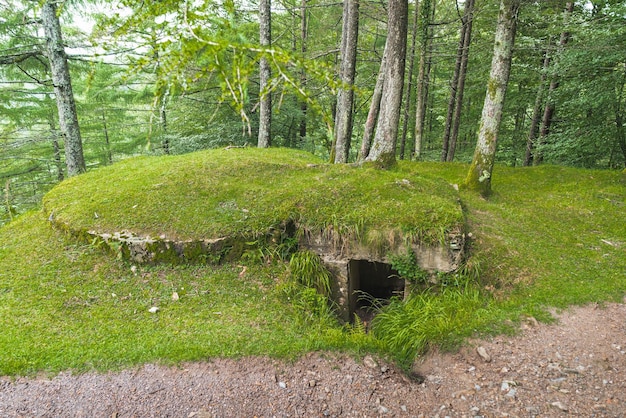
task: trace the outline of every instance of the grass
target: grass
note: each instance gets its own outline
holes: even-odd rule
[[[142,235],[161,236],[183,240],[236,236],[255,237],[265,234],[288,221],[295,221],[301,228],[313,231],[331,231],[347,241],[380,241],[379,236],[387,246],[400,236],[423,241],[438,241],[442,231],[458,230],[463,225],[463,215],[458,203],[458,193],[444,181],[408,165],[388,171],[322,163],[310,154],[286,149],[232,149],[207,151],[179,156],[149,157],[135,158],[70,179],[56,187],[43,198],[46,211],[53,212],[57,221],[79,231],[92,230],[107,232],[126,230]]]
[[[51,229],[40,213],[28,213],[0,229],[0,339],[0,375],[26,375],[42,371],[52,373],[68,369],[79,371],[116,369],[146,362],[174,363],[223,356],[266,355],[290,358],[312,350],[375,348],[373,340],[364,335],[349,336],[334,318],[319,315],[311,317],[295,309],[276,288],[288,274],[285,265],[233,264],[218,266],[140,266],[135,268],[88,245],[74,243]],[[148,312],[153,305],[160,309],[156,314]],[[171,299],[175,291],[179,300]]]
[[[267,355],[292,358],[310,350],[384,351],[405,366],[431,345],[454,348],[470,335],[502,332],[524,314],[549,321],[548,308],[622,300],[626,291],[626,186],[622,173],[542,166],[527,168],[497,167],[494,173],[494,194],[488,201],[463,190],[460,195],[473,236],[467,271],[480,271],[479,281],[449,280],[443,290],[415,293],[407,302],[395,301],[378,316],[369,335],[359,327],[341,327],[320,304],[320,298],[306,289],[284,292],[289,273],[286,264],[245,261],[217,266],[132,266],[89,245],[78,243],[51,229],[42,212],[29,213],[0,228],[0,360],[0,374],[19,375],[66,370],[108,370],[150,362],[174,363],[217,356]],[[49,195],[45,205],[53,205],[62,219],[85,228],[135,228],[139,231],[161,231],[186,237],[227,231],[219,222],[215,226],[209,217],[223,209],[241,232],[259,231],[289,215],[312,226],[333,225],[345,228],[394,228],[393,222],[420,219],[451,225],[457,222],[455,211],[445,209],[455,194],[447,185],[464,179],[466,164],[402,163],[394,170],[383,173],[346,166],[329,167],[320,163],[310,168],[311,156],[279,150],[249,154],[244,150],[218,157],[210,153],[192,154],[188,157],[139,158],[67,181]],[[246,198],[223,194],[216,201],[207,197],[216,180],[210,176],[222,164],[244,172],[248,156],[258,170],[276,173],[275,187],[287,189],[281,202],[262,195],[273,185],[254,180]],[[431,201],[415,208],[444,207],[429,214],[396,214],[398,206],[377,209],[379,198],[400,199],[408,186],[419,197],[404,201],[413,206],[432,187],[445,189]],[[358,181],[333,184],[329,180],[354,176]],[[203,206],[180,203],[201,196]],[[348,201],[334,202],[344,194],[362,197]],[[266,215],[260,211],[262,203],[273,208]],[[248,220],[238,208],[251,208]],[[229,181],[236,192],[244,186]],[[154,315],[148,311],[154,305],[161,309]],[[351,211],[345,205],[354,203],[358,209]],[[221,172],[216,178],[229,182]],[[365,227],[358,224],[362,212]],[[184,173],[172,175],[184,166]]]

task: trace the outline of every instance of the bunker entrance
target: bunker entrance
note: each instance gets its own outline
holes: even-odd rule
[[[395,296],[403,297],[405,288],[405,281],[399,277],[398,273],[389,264],[364,260],[350,260],[348,267],[348,277],[350,301],[349,307],[351,320],[355,319],[353,314],[357,314],[366,324],[373,317],[375,304],[387,304],[392,297]]]

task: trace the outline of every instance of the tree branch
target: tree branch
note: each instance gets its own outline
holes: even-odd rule
[[[31,51],[29,52],[0,56],[0,65],[9,65],[13,64],[20,63],[28,59],[33,57],[37,57],[43,55],[41,51]]]

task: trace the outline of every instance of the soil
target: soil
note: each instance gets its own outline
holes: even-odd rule
[[[355,358],[333,353],[312,353],[294,362],[285,362],[267,358],[219,359],[173,367],[150,365],[120,372],[79,374],[62,373],[52,378],[0,378],[0,417],[7,417],[255,417],[375,417],[379,416],[418,417],[551,417],[570,416],[593,417],[626,417],[626,304],[574,308],[556,315],[559,321],[553,325],[539,324],[532,317],[524,321],[521,332],[515,337],[500,336],[489,340],[474,340],[456,353],[432,352],[415,364],[412,375],[405,375],[391,364],[371,357]]]

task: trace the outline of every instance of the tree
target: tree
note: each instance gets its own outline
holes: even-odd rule
[[[432,44],[432,40],[430,24],[433,18],[435,7],[433,0],[423,0],[421,3],[420,38],[420,55],[416,95],[416,114],[415,137],[414,153],[416,158],[421,158],[424,130],[424,126],[426,111],[426,104],[428,96],[430,71],[430,55]]]
[[[442,161],[453,161],[455,153],[463,102],[464,90],[467,69],[473,19],[474,0],[466,0],[464,14],[461,20],[462,24],[460,31],[459,43],[455,68],[450,88],[450,96],[442,149]]]
[[[407,38],[408,0],[390,0],[388,6],[388,31],[384,54],[386,58],[386,65],[384,70],[385,78],[376,132],[371,150],[365,161],[375,162],[382,167],[387,168],[394,164],[396,160],[396,147],[404,81],[404,76]]]
[[[86,170],[79,125],[69,69],[57,8],[57,2],[49,0],[42,5],[42,22],[46,37],[46,54],[50,67],[59,116],[59,124],[64,143],[66,164],[69,176],[80,174]]]
[[[258,147],[263,148],[268,148],[271,144],[271,93],[269,88],[269,84],[271,79],[271,69],[267,57],[261,56],[259,64],[260,78],[259,128],[258,139]],[[271,46],[271,0],[260,0],[259,5],[260,44],[262,48]]]
[[[340,51],[340,59],[341,63],[340,76],[342,84],[337,95],[337,101],[334,133],[336,146],[334,163],[346,163],[348,159],[352,133],[353,122],[354,83],[356,68],[356,64],[359,18],[359,4],[358,0],[344,0],[343,22],[342,37]]]
[[[482,113],[477,142],[472,162],[464,184],[468,188],[479,192],[484,196],[488,196],[491,192],[491,182],[496,150],[497,140],[508,81],[510,73],[512,53],[516,30],[516,26],[521,0],[501,0],[500,9],[496,31],[491,68]]]

